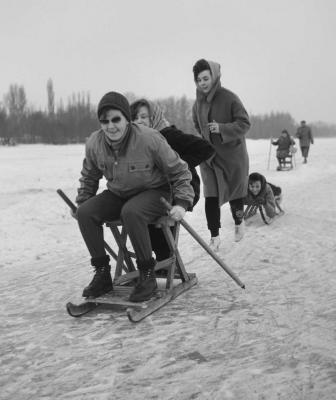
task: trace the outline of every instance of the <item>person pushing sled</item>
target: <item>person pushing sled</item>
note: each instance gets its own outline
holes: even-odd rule
[[[115,304],[132,307],[127,311],[128,318],[135,322],[142,319],[197,283],[196,274],[187,274],[177,248],[179,224],[182,224],[236,282],[241,288],[246,287],[216,255],[211,254],[206,245],[183,219],[187,208],[192,205],[194,193],[190,184],[191,174],[186,163],[173,151],[164,138],[153,129],[132,123],[129,103],[124,96],[116,92],[109,92],[100,100],[97,113],[101,128],[90,136],[86,143],[86,149],[76,201],[78,208],[71,202],[61,190],[57,191],[71,208],[73,216],[77,219],[80,230],[91,257],[91,264],[94,268],[94,277],[82,292],[87,301],[79,305],[68,303],[67,310],[71,316],[80,316],[93,309],[102,303]],[[155,270],[167,266],[167,262],[159,264],[152,256],[152,249],[148,228],[150,224],[158,224],[163,230],[171,251],[166,287],[159,297]],[[110,227],[119,248],[117,255],[104,240],[103,225]],[[107,179],[107,190],[96,195],[102,175]],[[116,272],[113,281],[111,275],[110,257],[107,252],[117,261]],[[134,252],[127,251],[126,243],[127,237],[130,239]],[[175,271],[182,282],[174,287]],[[131,257],[135,257],[137,269],[132,262]],[[162,217],[167,216],[167,208],[169,216],[162,221]],[[171,223],[174,227],[173,234],[170,227]],[[121,234],[117,227],[122,226]],[[133,284],[136,278],[138,283]]]

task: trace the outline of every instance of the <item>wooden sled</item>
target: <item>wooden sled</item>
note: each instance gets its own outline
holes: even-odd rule
[[[155,296],[148,301],[137,303],[131,302],[128,300],[139,273],[135,266],[133,261],[135,254],[127,248],[127,235],[121,221],[110,221],[105,224],[111,231],[118,246],[118,252],[110,251],[105,247],[107,251],[116,261],[116,266],[113,281],[113,291],[96,298],[88,298],[82,303],[77,305],[69,302],[66,307],[69,314],[74,317],[79,317],[93,310],[102,304],[117,306],[126,308],[126,313],[131,322],[136,322],[140,321],[160,308],[184,292],[188,290],[197,283],[197,279],[196,274],[186,272],[184,265],[178,250],[178,243],[180,223],[176,222],[172,228],[170,225],[170,219],[167,217],[161,217],[155,225],[162,229],[170,249],[170,257],[156,264],[155,270],[158,275],[158,289]],[[165,271],[161,275],[160,271]]]
[[[264,223],[268,225],[272,223],[274,219],[275,218],[283,215],[284,211],[281,207],[279,203],[279,198],[275,198],[276,210],[277,212],[275,217],[271,219],[265,215],[263,208],[261,205],[257,205],[253,204],[248,205],[244,211],[244,217],[243,215],[244,220],[246,220],[257,214],[259,210],[259,212],[261,217]]]
[[[69,314],[74,317],[79,317],[91,311],[104,304],[126,308],[126,313],[130,321],[135,322],[140,321],[197,284],[197,278],[195,273],[187,273],[178,249],[178,243],[181,224],[201,246],[234,281],[243,289],[245,289],[245,285],[236,275],[203,240],[186,221],[182,220],[171,225],[172,221],[169,217],[161,217],[155,225],[161,228],[167,241],[170,251],[169,258],[156,263],[155,270],[158,282],[158,289],[155,296],[147,301],[139,303],[135,303],[128,300],[139,273],[134,264],[133,260],[135,257],[135,253],[128,249],[127,242],[128,237],[121,221],[110,221],[105,224],[111,231],[119,250],[116,253],[104,240],[104,246],[106,250],[116,262],[116,266],[113,281],[113,291],[96,298],[88,298],[80,304],[67,303],[66,308]],[[56,191],[75,213],[76,207],[61,189]],[[161,200],[169,210],[172,206],[161,197]]]

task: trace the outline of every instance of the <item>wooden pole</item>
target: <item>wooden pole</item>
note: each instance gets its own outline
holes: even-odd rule
[[[268,157],[267,170],[269,170],[270,166],[271,152],[272,146],[272,142],[273,138],[271,136],[270,141],[270,143]]]
[[[204,249],[220,266],[242,289],[245,289],[245,285],[238,277],[218,256],[205,242],[187,222],[182,219],[180,222],[181,224],[191,235]],[[160,200],[162,201],[162,202],[167,208],[169,210],[173,207],[167,201],[167,200],[162,197]]]
[[[77,209],[76,205],[71,201],[61,189],[57,189],[57,192],[60,196],[70,208],[74,214],[75,212],[76,214]],[[104,247],[112,257],[116,260],[118,259],[118,257],[117,255],[109,245],[104,241]]]

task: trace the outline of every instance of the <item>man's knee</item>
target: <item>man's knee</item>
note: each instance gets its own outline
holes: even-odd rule
[[[76,214],[78,222],[82,221],[88,218],[89,216],[89,211],[87,206],[83,203],[77,208],[77,212]]]
[[[140,218],[140,219],[144,217],[140,209],[133,205],[130,205],[126,203],[123,207],[121,211],[121,217],[122,221],[126,222],[136,220]]]
[[[77,219],[79,224],[84,223],[90,220],[92,220],[96,222],[94,223],[103,224],[102,219],[98,212],[97,211],[96,207],[92,207],[90,200],[88,200],[79,206],[77,210]]]

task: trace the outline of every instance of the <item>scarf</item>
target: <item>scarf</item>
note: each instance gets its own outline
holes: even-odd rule
[[[162,108],[157,104],[152,102],[148,102],[150,107],[150,111],[149,109],[150,114],[151,128],[160,131],[165,128],[170,126],[170,124],[165,117]]]

